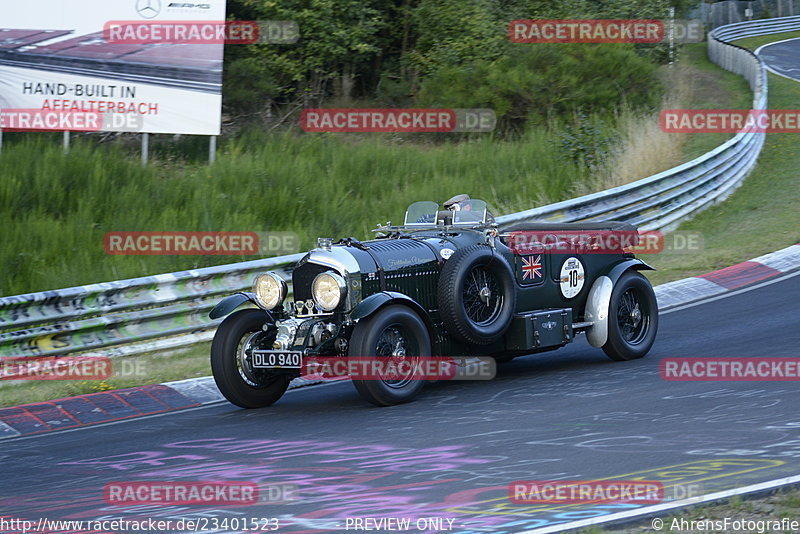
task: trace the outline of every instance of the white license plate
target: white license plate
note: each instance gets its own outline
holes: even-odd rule
[[[302,360],[302,353],[298,351],[254,351],[251,360],[252,367],[258,369],[272,369],[301,368]]]

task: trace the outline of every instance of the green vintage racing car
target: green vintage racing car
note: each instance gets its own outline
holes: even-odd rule
[[[306,254],[291,271],[292,299],[286,279],[274,271],[257,276],[252,292],[240,292],[223,299],[210,313],[212,319],[226,317],[219,325],[211,347],[211,364],[217,387],[230,402],[244,408],[269,406],[282,396],[292,379],[301,375],[305,359],[322,356],[333,358],[373,357],[415,361],[442,356],[490,357],[501,362],[520,356],[556,349],[572,341],[580,333],[585,333],[589,343],[617,361],[643,357],[654,343],[658,322],[657,302],[649,281],[639,271],[653,269],[629,251],[629,245],[636,240],[637,228],[621,222],[559,223],[524,223],[500,229],[483,201],[459,195],[440,205],[431,201],[415,202],[407,209],[403,226],[379,225],[373,240],[319,238],[317,247]],[[358,392],[371,403],[384,406],[410,401],[419,394],[426,381],[413,376],[392,376],[352,380]],[[233,311],[249,301],[249,307]]]

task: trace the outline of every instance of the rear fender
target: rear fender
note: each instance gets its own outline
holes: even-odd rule
[[[628,258],[617,263],[610,268],[605,276],[608,276],[614,284],[624,272],[630,269],[639,271],[644,270],[656,270],[642,260],[635,258]]]
[[[604,274],[598,277],[592,286],[588,295],[584,315],[586,321],[594,323],[587,330],[587,339],[593,347],[602,347],[606,343],[608,336],[608,314],[613,287],[626,270],[656,270],[643,261],[635,258],[629,258],[615,264]]]

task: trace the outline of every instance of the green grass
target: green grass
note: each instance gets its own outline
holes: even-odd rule
[[[111,364],[112,374],[107,380],[73,380],[69,381],[49,380],[17,382],[3,385],[0,389],[0,407],[11,406],[103,391],[138,386],[144,384],[153,384],[194,377],[207,376],[211,374],[209,359],[210,343],[203,343],[179,350],[113,358]]]
[[[752,92],[747,82],[743,77],[723,70],[707,58],[707,43],[684,45],[682,60],[692,66],[696,73],[695,80],[697,85],[691,95],[691,100],[686,107],[693,109],[749,109],[752,104]],[[684,148],[684,161],[689,161],[700,156],[722,144],[734,134],[720,133],[702,133],[692,135]]]
[[[695,254],[667,251],[648,259],[659,270],[647,276],[656,284],[704,273],[747,260],[800,242],[800,150],[800,133],[770,133],[767,137],[756,167],[739,189],[724,202],[708,209],[679,227],[679,231],[700,233],[703,237],[703,250]],[[800,107],[800,83],[768,73],[769,107],[775,109],[796,109]],[[737,44],[753,49],[768,41],[763,37],[741,40]],[[774,41],[787,38],[785,34],[771,36]],[[723,109],[727,106],[721,104],[712,106]]]
[[[318,236],[368,236],[375,225],[388,219],[399,222],[408,203],[423,199],[444,200],[462,191],[490,202],[501,214],[569,197],[570,188],[588,177],[586,169],[565,161],[553,134],[538,129],[516,142],[497,141],[486,135],[458,143],[407,144],[387,136],[360,137],[331,134],[300,135],[291,133],[271,135],[256,133],[225,141],[214,165],[157,158],[148,168],[141,168],[136,155],[119,146],[97,146],[90,140],[75,140],[67,157],[51,135],[7,135],[0,163],[0,224],[4,230],[0,259],[0,295],[18,294],[246,260],[254,257],[206,256],[106,256],[102,245],[104,233],[112,231],[295,231],[301,236],[300,251],[308,248]]]
[[[790,32],[786,32],[742,39],[733,42],[734,44],[754,51],[762,45],[783,40],[796,38],[800,37],[800,31],[792,31]]]

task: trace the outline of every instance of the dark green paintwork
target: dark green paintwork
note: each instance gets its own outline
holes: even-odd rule
[[[370,302],[350,313],[352,319],[364,319],[385,305],[403,301],[393,298],[374,296],[382,292],[380,278],[376,269],[364,270],[365,265],[375,266],[374,257],[378,257],[383,268],[386,290],[402,294],[419,304],[417,309],[433,327],[431,332],[436,344],[436,354],[459,355],[481,355],[507,352],[509,347],[514,347],[523,352],[532,352],[533,345],[524,349],[528,333],[523,327],[510,328],[506,338],[488,346],[465,345],[450,338],[439,320],[436,298],[440,271],[443,261],[440,253],[434,254],[431,248],[440,251],[445,248],[455,250],[478,243],[487,243],[483,231],[461,229],[447,232],[434,228],[430,232],[416,232],[412,237],[379,239],[363,243],[372,253],[348,245],[347,250],[355,257],[362,268],[362,299]],[[583,321],[585,304],[592,284],[599,276],[611,274],[613,282],[628,268],[651,269],[644,262],[621,254],[589,254],[581,255],[557,253],[541,254],[542,274],[534,283],[522,279],[521,268],[522,258],[532,254],[516,255],[498,239],[495,243],[497,251],[507,260],[516,274],[517,286],[517,300],[516,313],[520,314],[537,310],[570,308],[572,321]],[[585,282],[579,294],[571,299],[564,298],[559,288],[559,276],[562,264],[572,256],[580,258],[585,268]],[[517,339],[507,339],[513,335]]]

